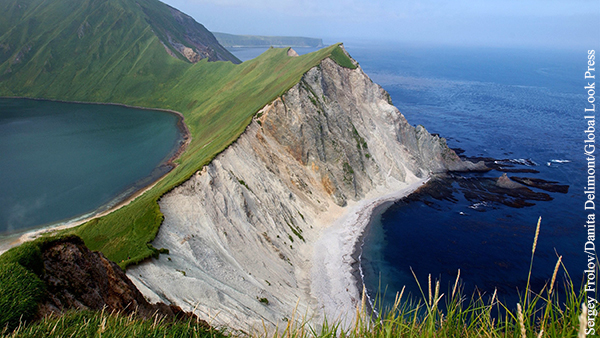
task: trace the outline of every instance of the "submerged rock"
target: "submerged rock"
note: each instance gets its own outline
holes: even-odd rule
[[[568,193],[569,185],[565,185],[557,184],[560,182],[552,181],[548,181],[541,179],[537,178],[523,177],[511,177],[512,180],[520,183],[527,186],[533,187],[544,190],[550,192]]]

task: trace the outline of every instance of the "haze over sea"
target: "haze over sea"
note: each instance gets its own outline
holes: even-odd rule
[[[582,189],[586,183],[584,158],[582,154],[584,121],[582,113],[585,100],[583,72],[587,66],[587,50],[541,50],[455,47],[427,47],[414,45],[345,41],[345,47],[371,78],[389,92],[394,103],[412,125],[422,124],[431,132],[446,138],[450,147],[463,149],[466,156],[478,156],[506,160],[517,169],[534,169],[540,173],[508,173],[512,176],[539,178],[570,186],[568,193],[547,193],[554,199],[550,201],[534,201],[535,206],[512,208],[496,202],[467,200],[457,181],[482,177],[499,177],[503,172],[494,171],[484,174],[457,175],[451,183],[453,191],[451,198],[439,200],[429,196],[420,196],[417,201],[397,203],[375,218],[365,238],[362,260],[365,284],[372,299],[379,289],[387,295],[383,303],[392,303],[396,293],[406,284],[407,291],[419,297],[420,292],[411,271],[411,267],[422,285],[427,285],[427,275],[441,279],[442,292],[455,280],[459,268],[467,297],[477,288],[491,295],[496,287],[501,298],[514,308],[517,300],[517,291],[525,288],[537,218],[543,218],[533,266],[533,290],[541,290],[545,282],[550,279],[559,254],[577,286],[584,270],[583,246],[585,239],[583,200]],[[258,55],[262,50],[233,50],[242,61]],[[532,160],[533,166],[517,165],[522,160]],[[297,53],[302,54],[313,50],[297,48]]]

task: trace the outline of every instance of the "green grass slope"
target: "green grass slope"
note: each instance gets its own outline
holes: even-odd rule
[[[202,32],[198,23],[195,27],[188,22],[180,23],[172,13],[173,9],[156,0],[69,0],[53,1],[31,0],[0,0],[0,9],[7,13],[0,18],[0,90],[3,95],[15,95],[61,99],[97,101],[121,101],[125,98],[148,96],[161,89],[167,79],[174,79],[181,75],[189,65],[189,61],[174,48],[172,44],[193,45],[185,40],[185,30],[195,29],[197,40],[208,39],[205,43],[225,53],[222,58],[238,62],[236,58],[219,45],[213,35],[204,29],[205,36],[198,36]],[[175,57],[171,56],[165,51],[167,47]]]
[[[154,108],[172,109],[182,113],[191,134],[191,142],[178,161],[178,166],[153,188],[128,205],[104,217],[93,220],[67,232],[79,235],[90,249],[102,251],[107,257],[125,267],[158,253],[150,244],[155,237],[163,218],[157,203],[159,197],[188,178],[234,141],[243,131],[257,111],[297,83],[305,72],[333,53],[340,54],[340,48],[336,45],[299,57],[288,57],[286,49],[270,49],[258,58],[236,65],[230,62],[209,62],[206,58],[195,64],[170,56],[159,36],[161,30],[176,39],[178,33],[189,32],[184,19],[171,19],[173,9],[155,0],[68,0],[54,1],[32,0],[0,0],[0,8],[10,15],[0,17],[0,96],[19,96],[70,101],[111,102]],[[346,57],[335,61],[344,65],[351,61]]]
[[[225,47],[268,47],[272,46],[277,47],[322,47],[323,45],[322,39],[315,38],[299,37],[277,36],[266,36],[244,35],[236,35],[224,33],[212,32],[219,42],[219,43]]]
[[[230,144],[238,138],[257,111],[296,84],[304,73],[330,54],[338,46],[333,46],[315,53],[296,58],[287,56],[286,50],[271,49],[258,58],[246,62],[240,65],[220,62],[214,63],[201,62],[189,68],[171,88],[150,98],[154,106],[183,112],[193,139],[178,161],[179,165],[164,179],[152,189],[129,205],[106,216],[87,223],[70,231],[82,237],[91,249],[101,251],[111,259],[123,266],[138,262],[156,253],[155,249],[146,244],[153,240],[163,219],[156,200],[175,186],[180,184],[205,165]]]

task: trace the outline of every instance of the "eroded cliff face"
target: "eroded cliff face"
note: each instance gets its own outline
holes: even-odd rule
[[[330,317],[351,311],[360,299],[356,281],[350,273],[350,266],[355,262],[347,248],[353,247],[362,228],[350,229],[359,209],[385,195],[420,184],[431,173],[449,170],[465,170],[473,164],[463,162],[447,147],[444,139],[431,135],[422,127],[413,128],[389,101],[389,95],[359,69],[343,68],[330,59],[326,59],[304,75],[301,81],[284,95],[262,109],[237,141],[186,182],[163,197],[159,204],[166,218],[153,245],[170,249],[169,254],[129,269],[128,274],[146,297],[154,301],[172,302],[187,311],[193,311],[209,323],[247,330],[256,327],[262,328],[262,323],[285,325],[291,318],[306,316],[320,322],[324,313]]]
[[[169,306],[163,303],[150,304],[138,290],[118,265],[105,258],[102,253],[90,251],[79,237],[71,236],[50,241],[44,245],[41,254],[42,271],[38,276],[44,283],[46,287],[45,296],[38,306],[37,318],[42,318],[54,314],[60,314],[74,310],[90,310],[112,312],[119,312],[126,315],[135,315],[142,318],[150,318],[157,316],[166,320],[189,319],[194,319],[192,315],[183,311],[178,307],[173,305]]]

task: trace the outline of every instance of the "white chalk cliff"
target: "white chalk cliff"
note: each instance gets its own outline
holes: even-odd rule
[[[430,173],[473,168],[473,164],[462,162],[442,138],[430,135],[422,126],[413,128],[389,101],[389,95],[360,69],[343,68],[330,59],[326,59],[305,74],[299,83],[260,111],[238,140],[187,181],[161,198],[159,203],[165,219],[154,242],[155,247],[169,249],[170,253],[129,269],[127,274],[149,300],[176,304],[187,311],[193,311],[209,323],[248,331],[263,325],[286,325],[296,311],[295,318],[305,316],[319,324],[325,314],[329,317],[350,316],[360,297],[356,281],[351,272],[352,251],[373,207],[385,199],[397,198],[412,191],[426,180]]]

